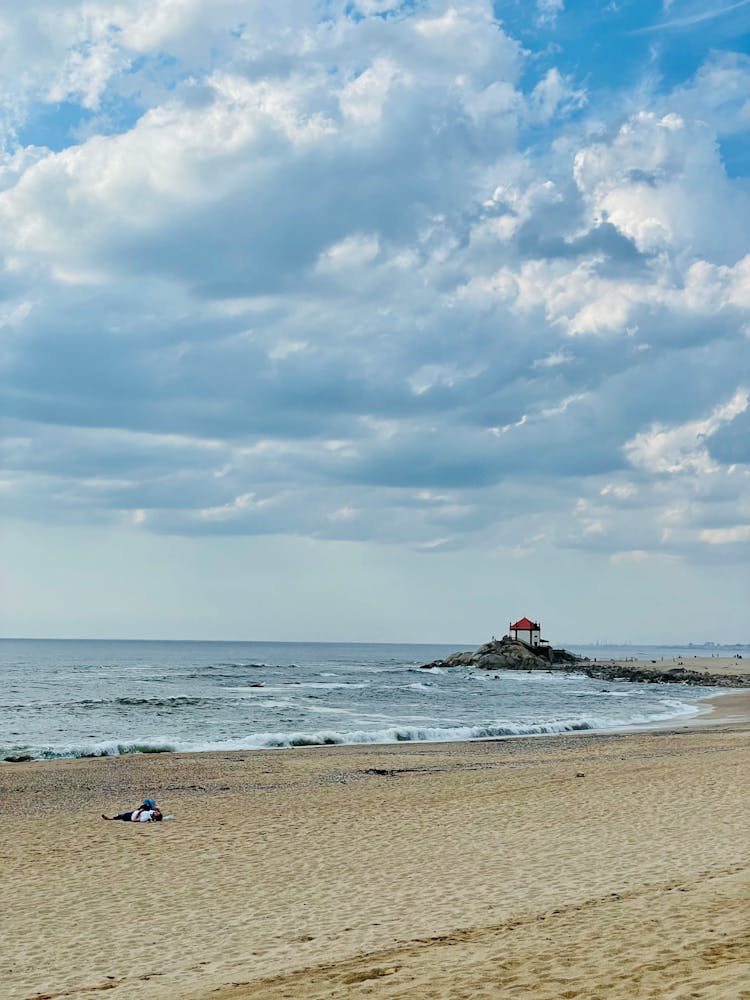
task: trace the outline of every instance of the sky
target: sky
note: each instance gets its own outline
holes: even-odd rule
[[[0,0],[0,359],[2,603],[0,635],[19,636],[265,640],[482,642],[524,614],[538,621],[551,642],[750,642],[750,0],[461,0],[27,0]]]

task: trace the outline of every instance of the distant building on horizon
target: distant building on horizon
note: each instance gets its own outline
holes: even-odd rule
[[[515,623],[509,625],[509,634],[511,638],[521,641],[530,646],[535,647],[546,643],[541,638],[541,627],[539,623],[531,621],[528,617],[523,617]]]

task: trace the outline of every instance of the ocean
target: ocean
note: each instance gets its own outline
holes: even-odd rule
[[[492,671],[421,669],[419,665],[477,645],[361,644],[0,639],[0,761],[15,754],[47,759],[148,752],[226,750],[343,744],[450,741],[626,727],[696,714],[698,700],[714,691],[703,687],[605,682],[580,675]],[[682,647],[578,647],[568,647],[593,659],[635,657],[648,660],[710,652]]]

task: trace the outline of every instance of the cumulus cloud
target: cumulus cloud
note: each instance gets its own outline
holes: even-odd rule
[[[749,207],[746,191],[732,184],[726,175],[716,148],[715,132],[701,120],[688,121],[673,112],[660,116],[643,110],[622,126],[611,140],[596,143],[580,151],[575,157],[574,172],[576,181],[593,217],[607,219],[644,253],[679,253],[733,264],[746,249],[746,236],[740,218]]]
[[[711,458],[705,442],[722,427],[747,410],[750,399],[750,395],[747,390],[739,389],[729,401],[716,407],[705,419],[688,422],[680,426],[667,429],[658,425],[637,435],[624,445],[631,464],[656,473],[714,472],[719,468]]]
[[[564,0],[537,0],[536,6],[537,12],[537,22],[541,25],[546,25],[553,24],[559,15],[564,9]]]
[[[184,534],[257,533],[400,542],[427,551],[477,544],[507,554],[544,545],[584,548],[626,564],[645,552],[699,557],[745,540],[742,501],[750,459],[742,435],[749,399],[736,374],[750,359],[750,257],[747,184],[724,169],[719,138],[742,129],[744,59],[710,56],[691,78],[616,117],[569,68],[545,64],[534,74],[534,56],[495,17],[490,2],[404,4],[377,0],[327,6],[198,0],[154,6],[144,1],[37,3],[3,16],[2,33],[16,45],[1,67],[4,116],[17,129],[51,102],[69,102],[90,113],[127,98],[137,110],[123,126],[68,140],[58,150],[16,140],[0,156],[0,316],[5,442],[2,502],[13,516],[128,522],[134,530]],[[564,6],[554,1],[536,7],[548,27]],[[13,83],[23,57],[32,68]]]
[[[717,51],[710,53],[694,77],[677,87],[670,96],[670,106],[675,113],[710,123],[717,136],[722,137],[750,131],[750,56],[746,53],[723,51]]]
[[[585,91],[581,88],[577,88],[571,78],[563,76],[556,67],[552,67],[536,85],[531,93],[529,100],[529,119],[536,124],[547,122],[555,115],[561,116],[570,111],[584,106],[586,102]]]

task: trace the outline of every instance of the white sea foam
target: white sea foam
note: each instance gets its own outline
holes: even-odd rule
[[[588,716],[556,720],[517,721],[499,720],[480,725],[430,725],[396,724],[376,729],[290,731],[250,733],[243,737],[205,742],[175,740],[159,737],[137,740],[107,741],[84,744],[62,744],[43,747],[36,751],[24,750],[39,758],[76,758],[94,756],[115,756],[134,753],[187,752],[219,750],[248,750],[333,745],[352,745],[389,744],[403,742],[451,742],[499,738],[532,736],[570,732],[630,728],[696,714],[701,710],[698,706],[673,699],[662,699],[663,712],[634,714],[626,719]]]
[[[329,715],[354,715],[361,716],[360,712],[350,709],[327,706],[314,706],[308,705],[304,707],[306,711],[318,714]]]
[[[69,646],[50,656],[46,645],[33,655],[48,657],[43,670],[29,671],[6,655],[4,700],[12,703],[12,731],[2,734],[0,757],[26,755],[60,757],[149,752],[318,745],[329,743],[383,743],[496,738],[585,729],[624,728],[670,720],[697,711],[691,704],[710,692],[706,689],[597,681],[578,675],[434,668],[426,671],[415,667],[417,653],[407,649],[392,663],[377,650],[353,648],[342,657],[337,649],[323,655],[318,648],[294,649],[300,663],[278,666],[291,654],[285,649],[233,651],[218,657],[211,646],[199,649],[179,644],[159,648],[159,668],[151,677],[129,670],[128,648],[112,643],[102,663],[79,672],[69,664]],[[79,662],[91,663],[89,647],[83,644]],[[254,680],[272,682],[254,688]]]
[[[240,740],[234,740],[206,746],[195,746],[190,749],[263,749],[299,747],[308,746],[390,744],[402,742],[450,742],[487,739],[500,737],[542,735],[610,727],[608,720],[603,720],[604,724],[600,726],[584,718],[557,722],[544,722],[531,725],[496,723],[478,726],[437,727],[433,726],[394,726],[377,730],[362,730],[344,731],[328,730],[269,733],[259,733]]]
[[[312,682],[290,681],[285,683],[272,685],[264,684],[262,688],[234,687],[225,687],[221,690],[230,691],[242,691],[251,690],[256,694],[269,693],[282,693],[290,695],[299,690],[327,690],[344,689],[349,690],[364,689],[370,686],[369,682],[356,683],[336,682]]]
[[[33,754],[34,757],[45,759],[55,759],[97,757],[118,756],[137,753],[149,754],[154,753],[174,752],[180,749],[177,744],[167,740],[153,739],[129,741],[102,741],[84,745],[75,745],[65,744],[48,746]]]
[[[345,689],[349,690],[369,688],[369,682],[358,683],[354,682],[291,682],[291,686],[307,689],[318,689],[322,690]]]

